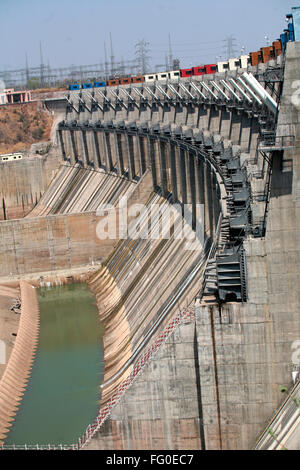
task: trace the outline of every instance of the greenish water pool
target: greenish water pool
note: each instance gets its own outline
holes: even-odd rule
[[[74,444],[85,431],[87,426],[94,421],[99,409],[100,393],[100,385],[103,379],[103,365],[102,328],[99,322],[94,297],[85,284],[75,284],[63,286],[39,289],[40,319],[40,331],[39,344],[28,386],[15,420],[4,444],[39,444],[43,445]]]

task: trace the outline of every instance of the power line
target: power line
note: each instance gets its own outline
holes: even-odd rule
[[[44,81],[44,66],[43,62],[42,47],[41,40],[40,43],[40,82],[43,87]]]
[[[181,45],[185,45],[187,46],[197,44],[194,42],[183,42],[177,43],[172,42],[172,45],[175,46]],[[223,41],[219,40],[215,40],[217,41],[201,41],[199,42],[203,45],[212,44],[220,43]],[[151,43],[151,47],[161,46],[161,43]]]

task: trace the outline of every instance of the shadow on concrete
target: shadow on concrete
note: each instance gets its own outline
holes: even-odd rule
[[[293,160],[285,158],[283,161],[283,151],[274,152],[273,159],[273,167],[271,183],[271,197],[278,197],[283,195],[292,194],[293,170]]]

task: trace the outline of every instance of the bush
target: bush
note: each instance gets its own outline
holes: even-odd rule
[[[37,127],[39,128],[35,128],[32,132],[32,135],[34,139],[41,139],[43,137],[44,133],[44,129],[41,127]]]

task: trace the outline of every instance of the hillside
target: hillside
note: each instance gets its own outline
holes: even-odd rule
[[[31,102],[24,104],[19,104],[0,106],[0,154],[24,150],[29,150],[32,143],[49,140],[52,122],[52,118],[50,114],[41,108],[41,102]]]

